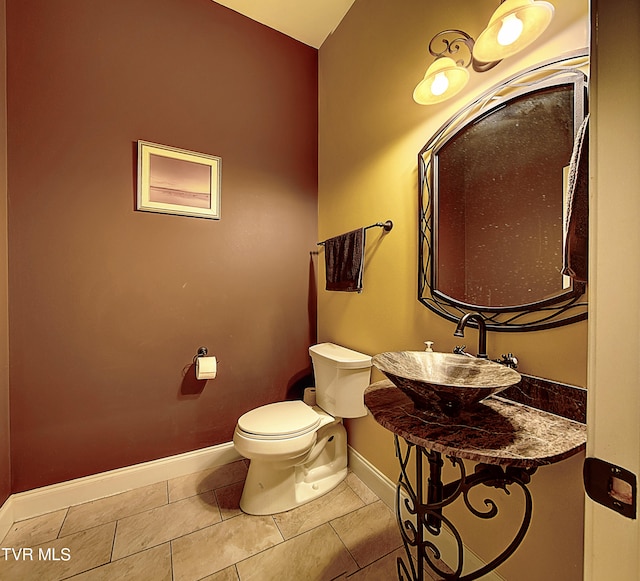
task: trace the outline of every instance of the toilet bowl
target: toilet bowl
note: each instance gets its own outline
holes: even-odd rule
[[[366,416],[367,411],[364,405],[364,391],[370,382],[371,357],[331,343],[322,343],[309,348],[316,380],[316,406],[310,406],[299,400],[271,403],[248,412],[239,418],[235,430],[233,440],[236,451],[251,460],[240,503],[241,509],[248,514],[265,515],[286,511],[313,500],[337,486],[347,476],[347,437],[341,418]]]

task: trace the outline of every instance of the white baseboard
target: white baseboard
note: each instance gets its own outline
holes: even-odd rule
[[[349,447],[349,467],[389,508],[395,512],[396,502],[396,484],[369,462],[355,450]],[[438,540],[438,547],[441,551],[442,559],[445,563],[457,563],[457,545],[454,535],[443,527]],[[464,549],[465,561],[464,571],[474,571],[487,564],[465,545]],[[505,581],[505,579],[494,571],[481,578],[487,581]]]
[[[353,473],[377,495],[389,508],[395,512],[396,484],[393,482],[360,454],[355,450],[349,446],[348,449],[348,461],[349,467]]]
[[[152,484],[229,463],[241,459],[231,442],[219,445],[139,464],[72,480],[12,495],[0,508],[0,541],[15,522],[78,504],[124,492],[135,488]]]

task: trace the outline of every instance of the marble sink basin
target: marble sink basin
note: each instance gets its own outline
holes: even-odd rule
[[[521,378],[520,374],[513,369],[486,359],[481,359],[450,353],[418,351],[402,351],[398,352],[387,352],[376,355],[372,358],[373,364],[395,385],[412,399],[415,409],[434,412],[439,409],[447,415],[454,416],[464,409],[472,406],[488,396],[499,392],[519,382]]]

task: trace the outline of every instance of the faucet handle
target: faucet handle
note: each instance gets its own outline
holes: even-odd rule
[[[501,359],[497,359],[496,362],[504,365],[513,369],[517,369],[518,363],[518,359],[511,353],[506,354],[502,354]]]
[[[453,349],[453,353],[470,357],[474,356],[470,354],[465,351],[466,345],[460,345],[462,346],[457,346]]]

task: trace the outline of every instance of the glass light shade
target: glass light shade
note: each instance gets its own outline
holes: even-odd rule
[[[425,105],[438,103],[450,98],[462,90],[468,81],[469,77],[469,73],[467,69],[456,64],[454,60],[448,57],[442,57],[434,61],[427,70],[423,79],[415,88],[413,94],[413,99],[419,104]]]
[[[503,19],[501,27],[497,35],[497,41],[500,45],[505,46],[512,44],[521,36],[524,26],[523,22],[518,18],[516,14],[511,14]]]
[[[496,10],[493,14],[486,29],[480,34],[473,48],[473,56],[476,61],[486,63],[498,61],[513,55],[526,47],[539,37],[549,25],[554,13],[554,5],[542,0],[506,0]]]

